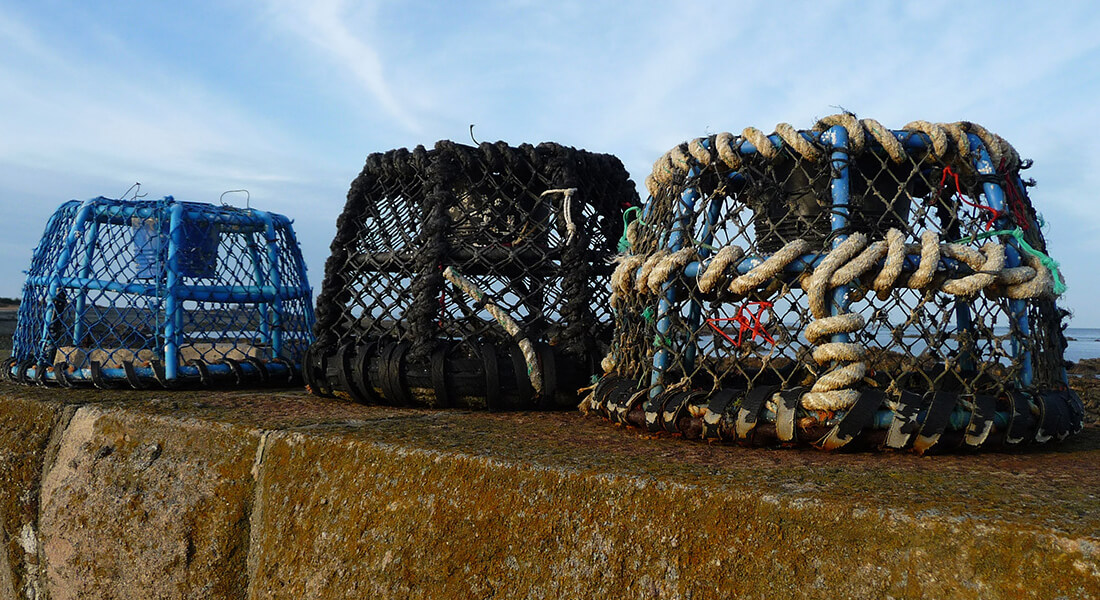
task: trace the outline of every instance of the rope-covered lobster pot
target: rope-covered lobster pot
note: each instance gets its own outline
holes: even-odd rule
[[[646,183],[651,197],[628,228],[628,248],[611,279],[617,328],[612,350],[604,361],[605,374],[582,406],[618,421],[657,431],[757,445],[812,445],[829,450],[845,447],[928,450],[1061,439],[1083,427],[1083,406],[1066,382],[1062,320],[1068,315],[1055,304],[1064,287],[1056,264],[1047,255],[1041,220],[1033,208],[1019,171],[1029,166],[1006,141],[974,123],[933,124],[919,120],[892,131],[873,120],[842,114],[823,119],[806,132],[781,123],[771,135],[750,127],[739,136],[724,133],[681,144],[659,159]]]
[[[638,205],[638,194],[618,158],[548,143],[511,147],[502,142],[471,147],[441,140],[433,148],[400,149],[370,155],[360,175],[352,183],[331,250],[317,307],[316,342],[309,350],[305,377],[312,392],[322,395],[336,395],[359,402],[498,410],[575,407],[577,389],[588,385],[609,345],[613,328],[606,283],[624,228],[623,211]]]
[[[17,317],[12,356],[3,367],[6,377],[19,382],[70,387],[85,384],[99,387],[170,388],[206,385],[297,385],[301,359],[312,340],[312,296],[301,251],[288,217],[259,210],[177,201],[170,196],[157,200],[118,200],[101,197],[62,204],[49,220],[41,241],[34,252]]]

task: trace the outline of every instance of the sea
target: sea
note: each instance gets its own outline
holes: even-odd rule
[[[1100,358],[1100,328],[1071,328],[1066,329],[1065,334],[1067,338],[1068,346],[1065,353],[1065,359],[1074,362],[1089,358]]]

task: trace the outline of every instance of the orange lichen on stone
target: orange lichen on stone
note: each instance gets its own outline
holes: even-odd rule
[[[611,598],[841,597],[958,598],[1100,597],[1100,513],[1094,497],[1100,486],[1100,428],[1092,427],[1057,447],[927,458],[905,455],[777,451],[692,443],[651,436],[574,413],[470,413],[371,407],[309,397],[303,392],[194,392],[50,391],[0,385],[0,518],[8,560],[0,559],[0,587],[0,599],[22,598],[29,582],[53,600],[78,597],[147,598]]]

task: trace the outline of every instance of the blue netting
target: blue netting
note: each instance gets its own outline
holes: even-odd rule
[[[132,385],[262,381],[290,382],[294,379],[300,359],[312,340],[313,310],[305,266],[289,218],[260,210],[175,201],[171,196],[155,201],[125,201],[102,198],[64,203],[53,215],[34,254],[24,289],[7,374],[18,381],[61,384],[126,382]]]

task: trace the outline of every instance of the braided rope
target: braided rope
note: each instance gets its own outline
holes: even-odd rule
[[[770,161],[778,160],[783,145],[790,147],[798,157],[811,161],[819,161],[825,158],[825,152],[789,123],[778,123],[775,132],[782,144],[774,144],[762,130],[752,127],[745,128],[739,136],[724,132],[714,135],[711,149],[703,145],[705,138],[697,138],[685,144],[680,144],[663,155],[655,162],[652,175],[646,179],[646,186],[651,196],[656,197],[661,188],[671,183],[679,174],[687,172],[694,166],[706,167],[719,160],[734,171],[743,165],[739,150],[741,139],[751,143],[764,158]],[[1015,148],[1001,137],[972,122],[939,123],[917,120],[906,124],[902,130],[925,135],[930,139],[932,155],[939,160],[945,160],[952,151],[959,158],[968,159],[973,157],[968,135],[972,133],[981,139],[995,166],[1005,165],[1008,170],[1018,169],[1022,162]],[[872,138],[894,163],[901,163],[907,158],[904,148],[891,131],[875,119],[857,119],[854,115],[842,113],[825,117],[817,121],[811,131],[822,132],[834,126],[844,127],[848,134],[850,151],[855,155],[866,150],[868,137]],[[964,160],[963,165],[970,168]]]
[[[834,126],[840,126],[846,129],[849,142],[848,146],[850,151],[856,154],[860,153],[864,150],[866,141],[866,136],[862,125],[854,115],[847,113],[841,113],[822,118],[814,125],[813,130],[821,132],[825,131]]]
[[[1005,244],[989,241],[979,250],[958,244],[940,242],[936,232],[924,231],[920,244],[903,244],[903,233],[896,229],[889,229],[886,240],[866,245],[866,234],[855,233],[839,246],[828,253],[804,284],[812,314],[819,317],[828,315],[826,295],[829,289],[848,284],[877,268],[878,272],[870,286],[883,297],[895,287],[926,289],[933,283],[941,256],[959,261],[969,266],[974,273],[958,278],[943,279],[935,289],[958,297],[971,297],[984,290],[1004,288],[1004,295],[1012,299],[1053,298],[1053,276],[1038,257],[1024,254],[1025,266],[1005,268]],[[744,259],[745,251],[737,246],[723,246],[708,263],[702,266],[696,283],[702,293],[711,294],[723,279],[730,279],[727,290],[733,297],[742,297],[759,289],[811,249],[810,241],[795,239],[742,276],[737,276],[736,265]],[[670,281],[681,274],[687,265],[698,260],[697,250],[689,246],[674,253],[664,250],[621,257],[611,277],[612,298],[622,299],[631,293],[656,294]],[[916,270],[904,282],[900,278],[905,256],[919,256]]]
[[[796,239],[786,244],[776,253],[744,275],[736,278],[729,284],[728,291],[736,297],[742,297],[758,287],[765,282],[772,279],[791,263],[810,250],[810,243],[802,239]]]
[[[776,133],[785,143],[793,148],[798,154],[807,159],[813,161],[817,161],[824,157],[824,153],[807,139],[791,125],[787,123],[779,123],[776,127]]]
[[[941,256],[963,262],[975,272],[958,278],[945,278],[938,285],[939,291],[959,297],[972,297],[984,290],[1017,299],[1053,296],[1054,277],[1037,256],[1025,255],[1026,266],[1005,269],[1005,245],[989,240],[979,250],[959,244],[941,243],[934,231],[923,232],[920,244],[905,245],[903,232],[890,228],[885,240],[867,244],[867,235],[855,232],[825,256],[803,284],[814,320],[805,329],[806,339],[815,346],[812,357],[817,364],[838,363],[816,379],[810,391],[802,396],[802,406],[808,410],[835,411],[850,408],[859,397],[859,392],[852,388],[866,376],[865,349],[856,343],[830,342],[831,335],[856,333],[865,327],[865,320],[857,313],[830,314],[827,297],[830,290],[847,284],[878,268],[871,287],[882,297],[896,286],[925,290],[933,283]],[[736,246],[724,246],[699,273],[697,284],[702,293],[710,295],[725,278],[733,278],[727,289],[734,297],[743,297],[776,277],[789,265],[811,249],[808,240],[796,239],[742,276],[736,276],[736,266],[744,257],[744,250]],[[645,255],[632,255],[622,259],[612,276],[613,306],[629,293],[657,294],[690,263],[698,259],[698,252],[689,246],[674,253],[661,250]],[[904,281],[900,278],[906,254],[920,256],[914,274]],[[604,366],[609,373],[617,361],[609,354]]]
[[[919,249],[920,253],[920,262],[917,269],[909,279],[905,286],[912,289],[924,289],[931,283],[936,269],[938,265],[940,253],[938,241],[938,235],[933,231],[929,230],[922,233]]]
[[[833,273],[853,259],[867,243],[867,236],[862,233],[855,233],[850,236],[833,250],[829,252],[814,271],[807,282],[803,287],[807,291],[809,307],[814,317],[819,319],[830,316],[825,297],[830,288],[829,283]]]
[[[646,279],[650,292],[656,294],[660,293],[662,286],[685,268],[691,262],[698,260],[699,256],[694,247],[687,247],[663,257],[661,261],[651,270]]]
[[[733,135],[727,132],[717,133],[715,144],[720,159],[725,165],[731,169],[736,170],[741,167],[742,163],[736,139]]]
[[[988,242],[980,248],[942,242],[935,231],[925,231],[917,244],[906,244],[904,232],[891,227],[883,240],[870,243],[865,233],[854,233],[824,256],[816,268],[801,279],[814,320],[806,328],[806,336],[815,347],[811,356],[820,365],[832,365],[830,369],[816,378],[810,391],[802,396],[802,405],[809,410],[835,411],[850,408],[860,395],[854,387],[866,377],[865,349],[858,344],[830,342],[832,335],[856,333],[864,328],[863,317],[854,313],[830,315],[828,297],[831,290],[874,274],[869,287],[884,301],[898,286],[927,292],[938,291],[965,299],[981,293],[1018,299],[1054,296],[1055,278],[1038,256],[1024,256],[1024,265],[1005,269],[1005,246],[998,242]],[[747,126],[739,136],[723,132],[708,139],[698,138],[677,146],[658,159],[647,185],[653,196],[694,167],[707,167],[719,162],[733,171],[742,168],[741,145],[749,142],[766,161],[780,160],[784,146],[801,159],[817,163],[827,158],[821,145],[786,122],[775,126],[775,142],[761,130]],[[696,283],[701,294],[714,294],[723,283],[732,298],[741,298],[768,285],[793,262],[812,249],[811,242],[799,239],[789,243],[742,276],[736,267],[745,259],[745,250],[737,246],[722,247],[700,270]],[[1020,167],[1019,153],[1002,138],[971,122],[938,123],[912,121],[902,130],[927,137],[932,157],[973,172],[970,133],[980,139],[995,166],[1012,170]],[[686,248],[675,253],[661,250],[620,262],[613,277],[613,304],[629,293],[657,294],[699,256],[694,249]],[[811,130],[818,133],[840,125],[848,132],[848,150],[854,155],[867,150],[870,141],[897,165],[907,160],[906,150],[895,134],[877,121],[844,113],[821,118]],[[937,277],[941,256],[967,265],[972,273],[957,278]],[[907,256],[918,256],[914,271],[903,277]]]
[[[771,143],[767,135],[762,131],[753,127],[747,127],[742,132],[742,137],[755,146],[760,154],[769,160],[775,160],[779,155],[779,148]]]
[[[738,246],[723,246],[711,260],[704,271],[698,277],[698,289],[705,294],[710,294],[721,282],[725,281],[727,272],[744,257],[745,253],[743,249]]]
[[[862,128],[874,138],[883,148],[894,162],[899,164],[905,161],[907,156],[904,148],[891,131],[887,130],[881,123],[876,120],[867,118],[859,120]]]
[[[659,250],[653,253],[647,258],[640,271],[635,282],[635,290],[644,294],[650,292],[650,287],[648,284],[648,280],[651,273],[664,258],[671,253],[666,250]],[[665,276],[671,278],[674,274],[670,271],[664,271]]]
[[[707,167],[713,162],[715,154],[713,150],[707,148],[703,144],[707,138],[696,138],[689,143],[688,150],[692,157],[703,167]]]
[[[900,275],[904,266],[905,252],[904,234],[899,230],[892,228],[886,233],[887,253],[885,262],[882,269],[872,282],[871,288],[875,290],[879,299],[884,300],[888,297],[895,281]]]
[[[809,410],[833,411],[847,409],[858,400],[859,392],[851,388],[862,380],[866,374],[866,363],[862,361],[865,349],[856,343],[830,342],[831,336],[843,333],[853,333],[862,329],[866,324],[862,316],[856,313],[845,313],[834,316],[820,316],[806,327],[805,334],[808,341],[816,346],[812,356],[815,361],[820,364],[831,362],[847,362],[847,364],[839,365],[817,378],[809,392],[802,396],[802,406]]]
[[[617,309],[621,306],[623,299],[630,294],[632,285],[632,278],[634,274],[646,261],[646,256],[642,255],[627,255],[617,258],[618,266],[613,272],[611,278],[611,303],[612,307]]]
[[[542,378],[541,369],[538,357],[533,345],[513,318],[506,312],[488,300],[485,293],[472,282],[452,267],[448,266],[441,275],[478,303],[484,304],[485,310],[490,313],[499,324],[517,341],[527,365],[528,376],[535,393],[541,395],[542,391]]]

